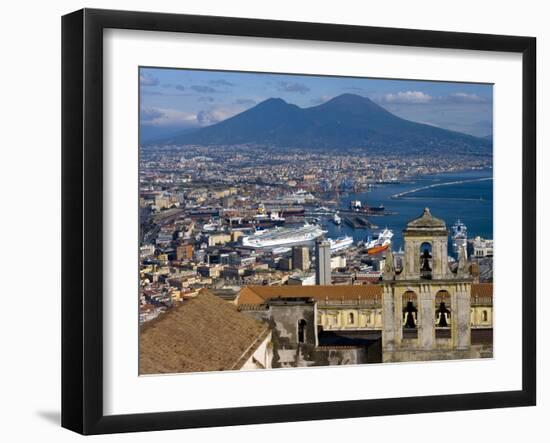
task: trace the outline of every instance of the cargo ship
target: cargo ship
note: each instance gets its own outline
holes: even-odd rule
[[[350,236],[344,236],[338,238],[334,240],[329,238],[328,241],[330,245],[330,248],[331,252],[338,252],[342,250],[346,249],[352,246],[353,244],[353,238]]]
[[[271,249],[281,247],[289,247],[289,246],[305,244],[312,242],[326,232],[316,225],[305,223],[302,227],[296,228],[289,228],[277,227],[272,229],[260,230],[251,235],[244,237],[242,241],[243,246],[261,249]]]
[[[385,208],[383,204],[378,205],[380,206],[367,206],[365,211],[371,214],[381,214],[385,212]]]
[[[254,216],[253,223],[258,226],[264,227],[279,226],[285,223],[285,218],[280,216],[278,212],[271,212],[267,214],[258,214]]]
[[[393,232],[387,228],[380,232],[377,238],[372,240],[368,239],[365,246],[368,254],[372,255],[377,254],[386,250],[391,244],[391,239],[393,236]]]
[[[353,211],[358,211],[362,209],[362,204],[360,200],[351,200],[349,204],[349,209]]]
[[[240,216],[226,217],[225,221],[227,225],[234,229],[251,228],[272,228],[278,226],[284,225],[286,220],[285,218],[280,216],[278,212],[268,212],[267,214],[263,213],[252,216],[242,217]]]

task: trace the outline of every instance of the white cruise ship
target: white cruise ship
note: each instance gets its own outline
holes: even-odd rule
[[[350,247],[353,245],[353,238],[350,236],[344,236],[338,238],[334,240],[329,238],[328,241],[330,244],[330,249],[332,253],[341,251]]]
[[[305,244],[313,241],[325,233],[319,226],[305,223],[304,226],[297,228],[288,228],[278,227],[267,230],[256,231],[254,234],[244,237],[242,241],[243,246],[264,249],[271,249],[286,246],[286,247],[296,245]]]

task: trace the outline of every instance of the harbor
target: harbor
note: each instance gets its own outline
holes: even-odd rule
[[[369,236],[374,237],[386,228],[393,231],[392,248],[397,250],[403,247],[400,227],[408,219],[415,216],[423,207],[429,206],[436,213],[449,220],[461,220],[469,226],[471,234],[487,238],[493,237],[491,218],[492,214],[492,179],[490,170],[477,170],[418,177],[413,180],[394,183],[384,183],[371,188],[367,192],[342,194],[339,199],[334,202],[332,207],[314,205],[310,202],[302,206],[296,206],[293,211],[286,210],[288,214],[293,213],[294,217],[286,217],[284,226],[288,228],[298,228],[305,222],[317,225],[326,238],[334,239],[344,236],[352,238],[355,244],[366,241]],[[264,225],[269,228],[276,226],[274,222],[277,218],[272,217],[271,225]],[[464,200],[470,201],[467,205],[456,203]]]
[[[341,197],[339,207],[348,209],[351,202],[356,200],[367,202],[371,206],[383,205],[385,209],[385,216],[377,216],[373,222],[372,215],[365,218],[378,227],[369,227],[359,223],[349,224],[344,222],[345,218],[352,213],[340,212],[342,223],[338,225],[332,222],[331,215],[321,219],[321,225],[327,232],[326,236],[335,238],[344,235],[352,236],[356,242],[365,240],[368,235],[372,235],[385,228],[393,230],[392,249],[397,250],[403,247],[402,226],[426,206],[430,207],[433,213],[447,220],[455,221],[459,219],[467,225],[470,237],[480,236],[484,238],[493,238],[492,212],[493,208],[493,186],[491,170],[475,170],[422,176],[406,182],[377,186],[364,193],[349,193]],[[392,198],[397,194],[405,195],[411,191],[415,194],[414,198]],[[468,204],[458,203],[466,199]]]

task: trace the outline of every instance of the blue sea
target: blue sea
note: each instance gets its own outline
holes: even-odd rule
[[[428,207],[433,215],[444,220],[449,228],[459,219],[467,225],[469,238],[478,236],[493,239],[493,189],[492,170],[475,170],[422,176],[403,183],[396,184],[378,185],[367,192],[346,194],[341,197],[341,207],[349,207],[350,200],[358,200],[371,206],[385,205],[386,211],[396,214],[384,216],[372,216],[368,219],[382,229],[386,227],[392,229],[394,233],[392,249],[399,250],[403,245],[402,231],[405,227],[407,222],[421,215],[424,208]],[[324,219],[321,224],[328,230],[327,237],[334,238],[345,235],[351,235],[355,241],[363,240],[370,234],[375,234],[377,230],[371,232],[367,229],[354,229],[344,223],[338,226]],[[459,181],[467,182],[429,188],[408,194],[401,198],[392,198],[393,195],[431,185]]]

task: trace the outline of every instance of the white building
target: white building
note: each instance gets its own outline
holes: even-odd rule
[[[303,286],[310,286],[315,285],[315,281],[316,273],[300,273],[298,274],[294,274],[288,277],[288,282],[287,280],[288,285]]]
[[[493,256],[493,240],[484,239],[477,235],[473,241],[473,253],[474,257],[489,257]]]
[[[344,256],[335,256],[330,258],[330,264],[331,270],[346,267],[346,262],[347,264],[346,257]]]

